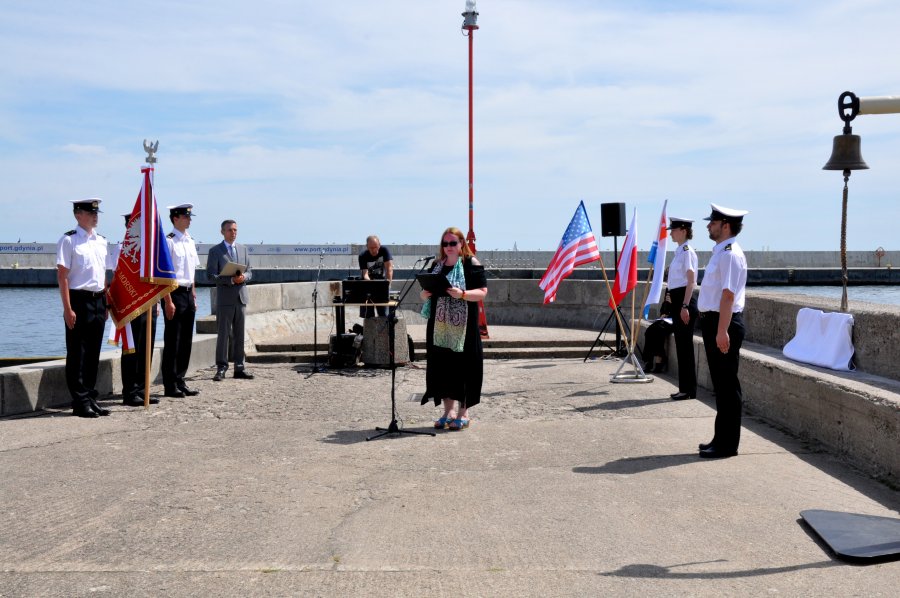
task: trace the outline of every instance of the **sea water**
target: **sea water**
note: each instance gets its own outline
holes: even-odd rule
[[[65,340],[62,307],[58,288],[14,287],[0,288],[0,357],[65,356]],[[883,304],[900,305],[900,286],[853,286],[848,289],[849,301],[852,309],[852,301],[864,301]],[[817,287],[803,286],[759,286],[750,289],[789,293],[804,294],[835,299],[835,310],[838,309],[842,289],[838,286]],[[197,287],[198,308],[197,318],[211,315],[210,300],[210,287]],[[157,344],[162,343],[164,329],[163,315],[159,314],[157,321]],[[102,350],[119,350],[116,346],[103,342]],[[108,336],[111,323],[107,321],[104,339]]]
[[[58,288],[14,287],[0,288],[0,357],[64,356],[66,352],[65,345],[65,327],[60,296]],[[197,287],[197,318],[210,315],[210,287]],[[164,332],[163,314],[161,312],[157,318],[157,347],[161,344]],[[116,346],[103,341],[102,350],[119,350]],[[112,321],[107,320],[104,339],[108,338]]]

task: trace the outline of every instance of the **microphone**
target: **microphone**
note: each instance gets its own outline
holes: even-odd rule
[[[436,257],[436,255],[430,255],[432,256],[427,256],[423,258],[422,258],[426,263],[435,259]]]

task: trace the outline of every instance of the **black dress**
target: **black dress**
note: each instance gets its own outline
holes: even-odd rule
[[[671,317],[672,305],[669,301],[664,301],[660,307],[660,318],[649,325],[645,332],[642,354],[644,360],[648,366],[654,364],[654,358],[659,357],[662,364],[667,364],[667,355],[665,346],[667,338],[673,331],[674,327],[673,323],[666,322],[662,318],[667,317]]]
[[[450,349],[434,346],[433,341],[437,297],[431,296],[431,314],[428,320],[426,330],[426,391],[422,399],[422,405],[430,398],[438,406],[443,398],[457,400],[467,408],[479,404],[483,378],[483,351],[478,321],[478,302],[467,302],[468,309],[464,347],[463,352],[455,352]],[[483,265],[474,265],[471,258],[466,258],[463,262],[463,270],[467,289],[478,289],[488,287]],[[445,276],[452,270],[453,266],[443,266],[441,272]]]

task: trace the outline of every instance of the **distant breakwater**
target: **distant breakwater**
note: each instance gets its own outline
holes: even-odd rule
[[[837,286],[842,284],[841,268],[750,268],[748,272],[748,286]],[[360,275],[357,269],[326,267],[321,269],[306,267],[254,267],[253,272],[253,284],[304,282],[325,281],[343,280]],[[0,287],[57,287],[57,272],[55,268],[0,268]],[[900,285],[900,269],[892,268],[855,267],[848,269],[848,284],[852,286],[871,285]],[[489,279],[530,279],[538,281],[544,273],[544,268],[508,268],[492,267],[490,262],[486,262]],[[603,271],[599,268],[578,268],[568,277],[574,280],[603,280]],[[395,268],[394,287],[398,291],[403,281],[412,277],[419,269]],[[200,286],[209,286],[213,284],[207,277],[205,270],[197,269],[196,284]],[[638,280],[646,280],[649,274],[649,268],[638,268]],[[607,276],[614,277],[614,271],[608,268]],[[699,278],[701,284],[704,272],[701,268]]]

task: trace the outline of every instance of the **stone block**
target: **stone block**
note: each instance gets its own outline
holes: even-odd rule
[[[362,352],[362,362],[368,365],[390,365],[389,323],[387,317],[373,317],[364,319],[364,326]],[[394,364],[406,364],[409,360],[406,322],[399,318],[395,325],[394,334]]]
[[[248,288],[249,294],[249,298],[246,310],[247,314],[271,312],[283,309],[282,304],[282,284],[264,284],[262,285],[250,285]]]

